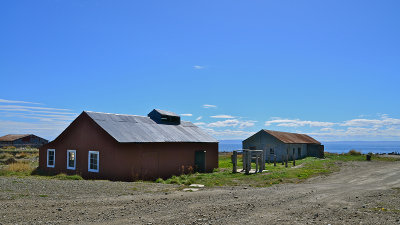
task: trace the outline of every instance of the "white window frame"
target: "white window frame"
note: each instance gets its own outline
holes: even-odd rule
[[[89,151],[88,156],[88,171],[91,172],[99,172],[99,151]],[[91,169],[90,168],[90,158],[91,154],[97,154],[97,170]]]
[[[55,155],[56,157],[55,149],[47,149],[47,167],[52,168],[56,167],[55,166]],[[54,152],[53,165],[49,165],[49,152]]]
[[[71,170],[75,170],[76,168],[76,158],[77,160],[76,154],[76,150],[67,150],[67,169]],[[74,166],[72,167],[69,166],[69,155],[70,153],[74,153]]]

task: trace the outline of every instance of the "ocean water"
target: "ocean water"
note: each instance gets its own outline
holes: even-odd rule
[[[321,143],[325,146],[325,152],[338,153],[346,153],[351,150],[354,149],[361,152],[365,154],[370,152],[375,153],[385,153],[400,152],[400,141],[345,141],[341,142],[325,142]],[[230,152],[234,150],[241,149],[242,145],[240,140],[222,140],[219,144],[219,152]]]

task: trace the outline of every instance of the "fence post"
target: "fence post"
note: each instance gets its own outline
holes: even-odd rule
[[[244,151],[244,155],[246,155],[246,157],[244,158],[246,158],[244,162],[243,162],[245,170],[245,174],[249,174],[251,163],[251,155],[249,150],[245,150],[247,151]],[[250,160],[250,164],[249,166],[249,162]]]
[[[242,171],[245,171],[246,169],[246,164],[247,160],[246,156],[247,158],[246,150],[243,150],[242,153],[242,163],[243,161],[242,165],[243,169]]]
[[[287,151],[285,165],[285,167],[288,167],[289,151],[288,149]]]
[[[233,166],[233,171],[231,172],[236,173],[237,173],[237,151],[233,151],[233,153],[231,157]]]

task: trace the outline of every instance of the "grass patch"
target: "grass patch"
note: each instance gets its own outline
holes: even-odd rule
[[[7,159],[13,157],[13,155],[9,153],[5,152],[7,153],[1,153],[0,155],[0,159]]]
[[[266,165],[267,172],[255,174],[246,175],[242,173],[232,173],[232,166],[231,159],[229,154],[221,154],[219,157],[219,168],[212,173],[202,173],[186,174],[178,176],[174,176],[168,179],[164,180],[160,178],[155,181],[159,183],[185,185],[189,185],[194,183],[199,184],[203,184],[208,187],[217,186],[243,186],[264,187],[282,183],[297,183],[314,176],[328,174],[333,172],[339,170],[338,162],[353,161],[366,161],[366,155],[350,154],[352,153],[342,154],[336,154],[326,153],[325,159],[321,159],[312,157],[296,160],[296,167],[292,167],[292,162],[288,162],[288,168],[278,162],[276,167],[271,163]],[[372,160],[387,161],[396,161],[400,159],[385,157],[380,157],[376,155],[372,155]],[[238,170],[241,170],[242,166],[241,155],[238,155]],[[251,168],[255,168],[254,164]]]
[[[68,175],[63,173],[59,174],[48,173],[41,171],[33,164],[26,162],[17,162],[5,166],[1,169],[0,170],[0,176],[13,176],[22,177],[33,176],[45,179],[71,180],[83,180],[83,178],[79,175]]]
[[[32,164],[24,162],[16,162],[3,167],[0,171],[0,176],[26,176],[30,175],[35,168],[32,165]]]
[[[83,178],[79,175],[69,175],[62,173],[60,174],[58,174],[50,178],[52,178],[62,180],[83,180]]]
[[[25,158],[29,157],[28,156],[28,154],[24,152],[20,152],[22,153],[17,153],[15,157],[18,159]]]
[[[41,195],[38,196],[40,197],[47,197],[49,196],[45,194],[41,194]]]

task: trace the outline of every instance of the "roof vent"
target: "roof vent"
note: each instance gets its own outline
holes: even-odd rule
[[[180,124],[180,116],[172,112],[164,111],[165,110],[153,109],[148,115],[151,119],[157,123],[163,124],[178,125]]]

